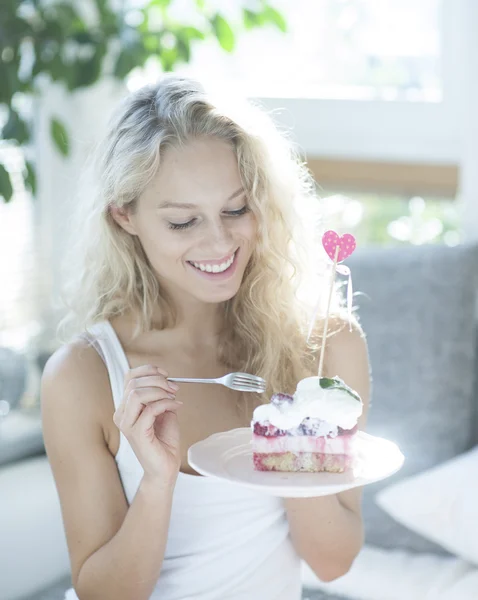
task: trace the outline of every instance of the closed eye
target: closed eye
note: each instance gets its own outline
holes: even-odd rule
[[[230,216],[240,216],[248,212],[249,212],[249,207],[246,205],[240,209],[233,211],[226,211],[226,214]]]
[[[197,219],[195,218],[187,222],[179,224],[170,222],[168,225],[169,228],[173,230],[181,230],[186,229],[194,225]],[[225,211],[224,215],[231,217],[238,217],[243,215],[250,211],[249,207],[246,205],[240,209],[233,211]]]

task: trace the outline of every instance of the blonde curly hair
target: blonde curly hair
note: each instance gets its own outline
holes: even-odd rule
[[[309,273],[314,250],[308,246],[297,207],[317,200],[314,182],[294,145],[262,108],[250,102],[225,101],[207,92],[199,82],[190,78],[168,75],[153,85],[148,85],[128,95],[119,105],[109,122],[106,134],[90,158],[90,172],[93,176],[94,188],[79,198],[74,218],[74,242],[65,264],[66,285],[62,295],[68,311],[60,324],[59,332],[77,333],[94,323],[130,312],[137,321],[136,334],[150,329],[154,306],[159,306],[161,318],[160,328],[175,326],[176,309],[161,287],[137,236],[130,235],[115,222],[108,208],[113,205],[134,211],[139,197],[160,167],[162,154],[170,147],[178,147],[194,138],[211,137],[228,142],[235,152],[242,183],[258,225],[258,241],[246,270],[238,293],[224,304],[224,327],[219,339],[219,360],[232,369],[258,374],[268,382],[267,392],[258,401],[265,401],[275,390],[293,394],[298,380],[316,372],[320,335],[316,332],[306,341],[312,306],[318,298],[300,298],[300,289],[305,276],[317,278],[317,273]],[[337,292],[332,311],[340,310],[340,297]]]

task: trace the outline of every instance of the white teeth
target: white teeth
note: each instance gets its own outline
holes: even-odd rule
[[[191,262],[195,267],[202,271],[209,272],[217,273],[222,272],[229,268],[234,261],[235,253],[229,260],[225,262],[220,265],[200,264],[199,263]]]

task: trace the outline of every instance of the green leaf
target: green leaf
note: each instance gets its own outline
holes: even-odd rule
[[[99,20],[101,31],[104,32],[118,33],[119,29],[119,23],[120,19],[118,18],[119,12],[117,13],[111,8],[110,4],[110,0],[94,0],[99,16]]]
[[[57,4],[53,6],[55,22],[57,20],[63,31],[64,31],[75,25],[77,26],[82,23],[82,22],[78,14],[72,5],[63,3],[61,4]]]
[[[346,392],[350,395],[355,399],[360,402],[361,400],[360,396],[341,379],[336,376],[333,378],[328,378],[324,377],[320,378],[319,383],[320,387],[324,389],[339,389]]]
[[[283,32],[287,32],[287,23],[284,17],[281,13],[271,6],[267,5],[262,12],[263,21],[260,25],[267,22],[274,24]]]
[[[217,13],[211,20],[212,27],[221,47],[228,52],[232,52],[234,48],[235,44],[235,38],[234,33],[228,22],[221,15]]]
[[[0,196],[3,197],[4,201],[8,203],[11,199],[13,194],[13,189],[10,178],[10,175],[2,164],[0,164]]]
[[[190,47],[190,43],[188,38],[184,36],[178,35],[176,40],[176,44],[178,55],[178,59],[186,63],[190,61],[190,54],[191,56]]]
[[[67,132],[65,128],[62,123],[57,120],[58,119],[52,118],[50,125],[50,133],[52,137],[59,152],[65,157],[69,155],[69,140]]]
[[[324,389],[330,388],[331,387],[335,387],[337,383],[335,379],[323,377],[321,378],[320,379],[320,387]]]
[[[101,15],[99,16],[105,16],[109,11],[108,4],[108,0],[94,0],[96,6],[99,14]]]
[[[25,165],[27,173],[24,179],[26,187],[31,191],[32,195],[36,195],[36,172],[33,164],[28,161],[25,161]]]
[[[155,54],[159,53],[160,45],[160,40],[159,36],[155,33],[143,36],[143,41],[145,50],[150,54]]]
[[[204,40],[206,36],[205,37],[205,33],[194,27],[191,26],[181,27],[180,33],[186,37],[190,40],[197,39]]]
[[[7,140],[16,140],[20,146],[24,144],[30,139],[30,132],[26,123],[15,110],[10,107],[9,118],[2,131],[2,138]]]
[[[18,69],[18,65],[16,60],[8,63],[4,62],[0,59],[0,102],[10,103],[20,84],[17,73]]]
[[[114,71],[114,75],[123,80],[129,73],[133,69],[139,66],[142,66],[147,58],[153,50],[149,50],[147,44],[137,43],[122,48],[116,60]],[[155,41],[155,50],[159,49],[159,41]],[[148,36],[149,42],[147,43],[151,44],[151,40],[154,36]]]
[[[264,21],[262,13],[258,13],[247,9],[243,9],[243,22],[246,29],[249,30],[262,25]]]
[[[87,87],[96,82],[100,78],[103,59],[105,52],[104,46],[97,45],[93,56],[86,60],[79,60],[69,66],[68,84],[68,88],[72,90],[83,87]]]
[[[164,71],[169,72],[173,70],[178,61],[178,51],[176,47],[172,48],[162,48],[160,51],[159,57],[162,67]]]
[[[149,5],[148,3],[148,8],[153,7],[157,7],[161,9],[163,9],[167,8],[171,4],[171,0],[150,0]]]
[[[94,43],[94,37],[90,32],[86,31],[79,31],[74,33],[71,37],[71,39],[75,41],[79,44],[89,44]]]

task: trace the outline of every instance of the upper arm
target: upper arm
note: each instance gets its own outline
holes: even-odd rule
[[[332,320],[331,329],[334,333],[326,341],[324,363],[324,371],[326,376],[331,377],[338,376],[349,386],[359,394],[363,402],[363,412],[358,421],[359,429],[364,429],[366,422],[370,400],[371,386],[371,377],[368,350],[365,334],[355,321],[350,328],[349,323],[341,320]]]
[[[368,349],[365,334],[357,323],[352,323],[351,331],[348,322],[337,321],[332,323],[333,331],[337,331],[327,339],[324,360],[324,370],[326,375],[330,377],[337,376],[358,393],[363,401],[363,412],[358,421],[358,426],[361,431],[365,428],[370,401],[371,387],[371,379]],[[340,501],[348,508],[357,514],[361,513],[361,488],[355,488],[338,494]]]
[[[43,431],[46,450],[58,491],[71,563],[73,584],[76,584],[79,572],[86,559],[114,536],[122,524],[128,508],[114,458],[107,445],[103,426],[104,416],[112,408],[111,391],[107,371],[96,351],[82,342],[75,342],[57,350],[46,364],[42,377],[41,396]]]

